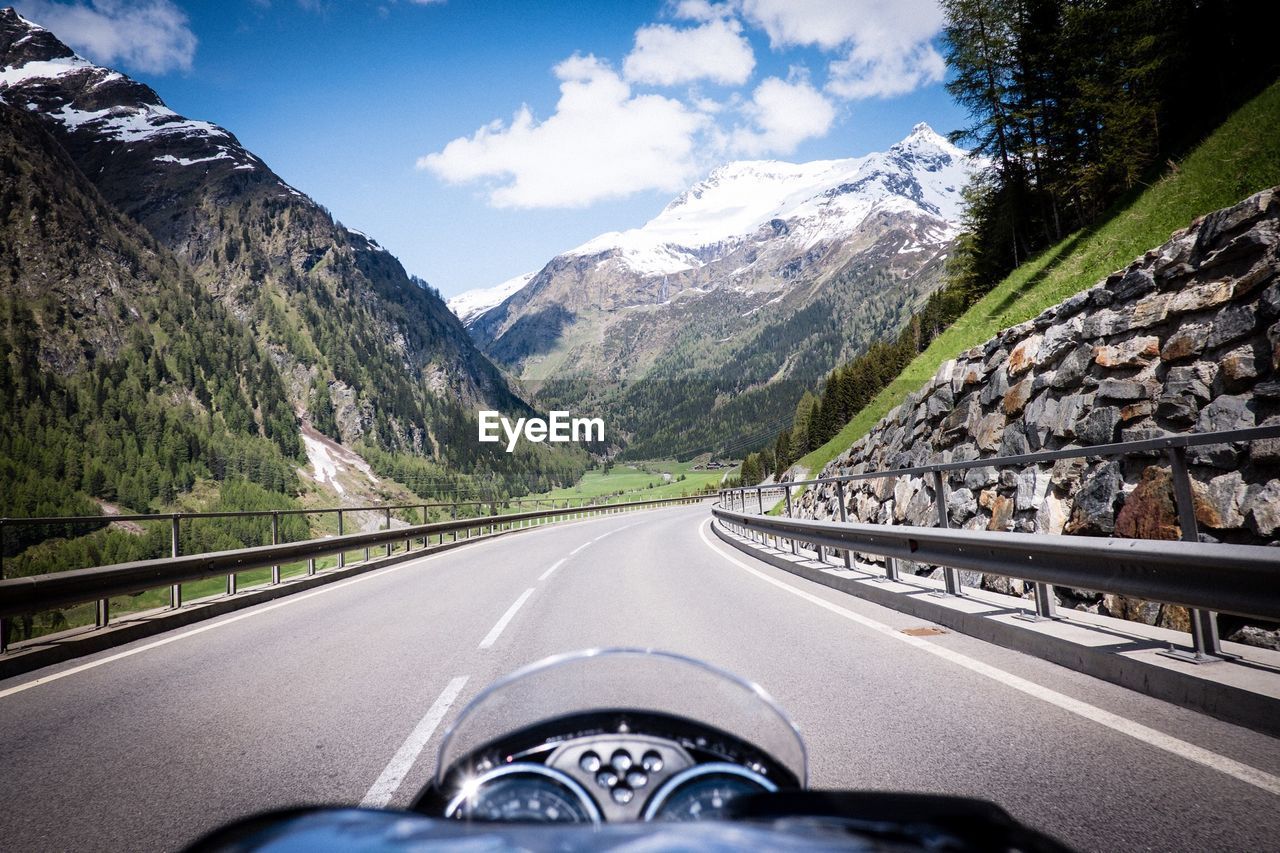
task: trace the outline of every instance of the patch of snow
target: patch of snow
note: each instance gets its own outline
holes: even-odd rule
[[[93,70],[96,66],[84,59],[76,56],[46,60],[33,60],[19,66],[0,69],[0,86],[6,86],[20,84],[31,80],[56,79],[65,75],[85,70]]]
[[[184,166],[188,166],[223,159],[232,159],[231,155],[224,151],[219,151],[219,153],[209,157],[193,159],[183,158],[172,155],[164,155],[153,158],[156,162],[169,162]],[[252,168],[251,164],[236,168]]]
[[[313,478],[320,485],[329,483],[340,496],[345,493],[345,488],[337,481],[338,466],[330,454],[329,449],[325,444],[316,439],[304,434],[302,438],[307,456],[313,470]]]

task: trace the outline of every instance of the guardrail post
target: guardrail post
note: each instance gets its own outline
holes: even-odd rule
[[[763,502],[763,487],[757,487],[757,494],[758,514],[762,516],[764,515]],[[759,535],[759,540],[762,545],[766,545],[767,534],[761,532]]]
[[[272,511],[271,523],[272,545],[279,545],[279,511]],[[279,584],[280,580],[280,565],[273,565],[271,568],[271,585]]]
[[[179,556],[180,513],[176,513],[172,515],[171,524],[171,557],[175,558]],[[181,584],[175,584],[170,586],[170,609],[176,609],[182,606],[182,591]]]
[[[789,483],[785,486],[785,509],[787,518],[792,518],[792,510],[791,487]],[[798,548],[795,538],[790,538],[791,548],[792,555],[798,555]]]
[[[1199,663],[1206,663],[1239,657],[1222,652],[1216,612],[1202,609],[1190,609],[1191,629],[1194,650],[1190,653],[1172,648],[1162,654],[1179,659]],[[1170,463],[1176,507],[1183,541],[1199,542],[1199,532],[1189,474],[1186,464],[1184,447],[1171,447],[1166,451]]]
[[[837,481],[837,495],[839,507],[839,515],[841,523],[847,523],[847,512],[845,502],[845,496],[844,481]],[[848,549],[843,549],[843,562],[846,569],[851,569],[851,557]]]
[[[337,510],[338,530],[338,536],[340,537],[344,535],[344,512],[341,508]],[[345,565],[345,552],[339,552],[337,559],[337,567],[342,569]]]
[[[388,507],[385,511],[385,530],[390,531],[391,527],[391,509]],[[385,547],[385,556],[391,556],[393,549],[392,542],[388,541]]]
[[[95,625],[98,628],[103,628],[107,626],[109,621],[109,600],[104,598],[98,600],[96,604]]]
[[[938,524],[940,528],[949,528],[949,521],[947,507],[944,476],[940,470],[934,470],[933,475],[935,498],[938,516]],[[952,567],[944,567],[945,594],[957,596],[962,595],[959,571]]]

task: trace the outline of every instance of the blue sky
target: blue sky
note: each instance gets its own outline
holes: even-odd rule
[[[726,160],[766,158],[797,160],[854,156],[886,148],[922,120],[944,133],[964,123],[963,113],[943,91],[937,34],[941,20],[934,0],[792,0],[537,2],[370,0],[17,0],[16,7],[94,60],[117,67],[148,83],[178,112],[225,125],[288,181],[326,206],[346,225],[369,233],[446,295],[503,282],[602,232],[639,226],[689,183]]]

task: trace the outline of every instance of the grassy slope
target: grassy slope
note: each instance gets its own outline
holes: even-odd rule
[[[607,475],[599,469],[589,470],[575,486],[528,497],[533,498],[593,498],[622,492],[627,500],[640,500],[676,497],[697,491],[707,484],[718,485],[726,469],[694,471],[692,462],[661,461],[651,462],[617,463]],[[671,473],[672,482],[664,482],[662,473]],[[676,479],[682,474],[686,475],[684,482]]]
[[[1188,225],[1195,217],[1231,205],[1260,190],[1280,184],[1280,83],[1276,83],[1233,114],[1227,121],[1155,184],[1118,204],[1109,217],[1092,228],[1075,233],[1018,268],[944,332],[834,438],[798,461],[813,477],[931,377],[944,362],[993,337],[999,330],[1029,320],[1045,309],[1094,284],[1148,250],[1165,243],[1173,232]]]

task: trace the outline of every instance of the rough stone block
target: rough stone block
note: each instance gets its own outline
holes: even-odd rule
[[[1153,388],[1147,383],[1139,380],[1123,379],[1105,379],[1100,382],[1097,388],[1097,398],[1125,402],[1151,399]]]
[[[999,449],[1007,421],[1004,416],[998,413],[992,413],[982,418],[979,422],[973,436],[979,448],[983,450],[992,451]]]
[[[1064,528],[1064,532],[1070,534],[1109,534],[1115,531],[1115,507],[1122,494],[1122,483],[1119,464],[1113,460],[1098,465],[1084,479],[1074,498],[1070,519]]]
[[[1093,409],[1076,427],[1076,435],[1082,445],[1089,446],[1113,443],[1116,429],[1121,419],[1120,410],[1114,406],[1101,406]]]
[[[1195,513],[1198,523],[1215,530],[1234,529],[1241,527],[1244,521],[1242,506],[1248,487],[1239,471],[1233,471],[1204,481],[1192,477],[1191,483]]]
[[[1168,309],[1172,298],[1170,294],[1153,293],[1138,301],[1135,305],[1129,320],[1129,329],[1143,329],[1164,321],[1168,315]]]
[[[1143,473],[1142,480],[1126,498],[1116,518],[1115,534],[1128,538],[1172,540],[1180,539],[1181,533],[1178,524],[1173,492],[1172,477],[1168,469],[1151,465]]]
[[[1271,480],[1264,485],[1255,485],[1248,488],[1244,502],[1246,508],[1246,518],[1249,528],[1258,536],[1271,537],[1280,526],[1280,480]]]
[[[1128,314],[1109,309],[1104,309],[1085,317],[1082,323],[1081,334],[1085,340],[1091,340],[1108,337],[1128,330]]]
[[[1024,372],[1035,364],[1035,359],[1043,340],[1042,335],[1032,335],[1024,339],[1011,350],[1007,365],[1008,372],[1010,376],[1018,375]]]
[[[1078,316],[1068,321],[1050,327],[1046,330],[1036,356],[1036,366],[1045,367],[1079,344],[1082,321]]]
[[[1237,386],[1255,379],[1258,375],[1258,369],[1253,346],[1249,345],[1231,351],[1221,358],[1222,376],[1231,384]]]
[[[1161,351],[1160,355],[1163,360],[1169,362],[1177,361],[1198,356],[1203,352],[1207,342],[1210,329],[1208,324],[1200,323],[1189,323],[1181,326],[1169,337]]]
[[[1033,382],[1027,378],[1019,382],[1007,391],[1002,400],[1002,408],[1005,414],[1010,416],[1018,414],[1024,407],[1030,398]]]
[[[1233,342],[1254,332],[1257,324],[1257,306],[1252,304],[1230,306],[1220,311],[1213,321],[1206,344],[1207,348],[1212,349]]]
[[[1109,368],[1121,368],[1142,367],[1151,363],[1160,353],[1159,339],[1153,336],[1140,336],[1116,345],[1097,346],[1094,350],[1094,360],[1098,365]]]
[[[1204,432],[1245,429],[1255,426],[1256,402],[1248,395],[1221,395],[1203,407],[1198,422],[1198,431]]]
[[[1209,309],[1230,301],[1233,290],[1233,284],[1229,279],[1192,286],[1176,293],[1168,307],[1168,314],[1180,314]]]

